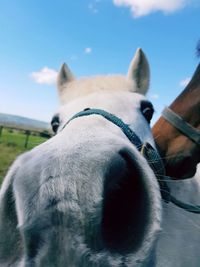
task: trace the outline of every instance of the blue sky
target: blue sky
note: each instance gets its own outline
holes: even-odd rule
[[[155,119],[159,115],[162,108],[170,103],[183,89],[184,81],[191,77],[199,61],[194,53],[197,42],[200,38],[200,0],[90,0],[56,0],[31,1],[23,0],[0,0],[0,112],[20,115],[41,120],[49,121],[59,105],[55,83],[56,74],[63,62],[67,63],[77,77],[99,74],[118,73],[126,74],[128,67],[137,47],[142,47],[148,58],[151,70],[151,84],[149,92],[149,98],[154,104],[156,111]]]

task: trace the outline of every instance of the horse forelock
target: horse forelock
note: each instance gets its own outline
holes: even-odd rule
[[[64,83],[60,92],[60,98],[62,103],[66,103],[70,102],[70,101],[87,95],[94,92],[100,92],[109,91],[113,92],[122,91],[128,91],[133,92],[137,91],[137,88],[135,84],[134,80],[128,79],[125,76],[121,75],[107,75],[103,76],[95,76],[87,78],[87,77],[71,81],[71,82],[65,84]]]

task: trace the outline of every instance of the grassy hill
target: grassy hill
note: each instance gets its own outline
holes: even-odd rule
[[[24,117],[20,116],[12,115],[8,114],[0,113],[0,125],[3,126],[16,129],[27,130],[37,132],[41,132],[45,131],[51,133],[52,133],[51,130],[50,125],[49,123],[37,120]]]
[[[9,167],[19,154],[20,154],[28,150],[29,150],[35,146],[38,145],[47,140],[47,138],[36,135],[30,135],[28,145],[26,149],[25,149],[24,145],[25,139],[25,135],[22,131],[7,129],[3,129],[2,136],[1,134],[0,141],[0,185]]]

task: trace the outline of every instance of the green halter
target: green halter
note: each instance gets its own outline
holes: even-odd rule
[[[161,196],[166,203],[171,202],[180,208],[190,212],[200,214],[200,206],[186,203],[179,200],[170,194],[170,190],[165,180],[170,180],[171,178],[165,175],[165,169],[162,160],[156,150],[148,143],[143,144],[140,139],[132,129],[119,118],[112,114],[100,109],[92,109],[88,108],[76,114],[64,125],[62,129],[64,129],[68,123],[74,119],[84,116],[95,115],[99,115],[103,117],[116,125],[121,128],[123,132],[131,142],[146,159],[149,165],[153,169],[154,173],[157,178],[160,188]]]
[[[80,117],[92,115],[100,115],[114,124],[119,127],[131,142],[146,159],[150,167],[151,167],[155,174],[158,180],[158,182],[160,186],[161,191],[161,195],[165,202],[169,202],[170,198],[170,192],[169,188],[163,178],[165,174],[165,171],[163,163],[159,155],[155,149],[148,143],[143,144],[139,137],[136,134],[132,129],[119,118],[116,116],[101,109],[92,109],[88,108],[76,114],[64,125],[62,129],[65,128],[68,123],[73,120]]]

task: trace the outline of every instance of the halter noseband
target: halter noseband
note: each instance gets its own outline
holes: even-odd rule
[[[77,118],[85,116],[94,115],[100,115],[120,128],[133,145],[136,146],[137,150],[145,157],[155,174],[158,179],[158,182],[160,186],[161,191],[161,195],[165,202],[169,202],[170,198],[170,192],[169,188],[163,178],[165,171],[163,163],[159,155],[155,149],[148,143],[143,144],[139,137],[136,134],[130,127],[119,118],[116,116],[101,109],[92,109],[88,108],[74,115],[62,128],[63,130],[67,124],[74,119]]]
[[[200,131],[196,129],[184,120],[183,119],[183,118],[178,115],[173,111],[170,108],[166,107],[162,112],[162,116],[176,128],[191,140],[197,144],[198,145],[200,145]]]
[[[154,173],[157,178],[160,188],[162,198],[166,203],[171,202],[181,208],[194,213],[200,213],[200,207],[195,205],[191,205],[178,200],[170,194],[170,190],[165,180],[171,178],[166,176],[165,175],[165,171],[164,166],[162,160],[156,150],[148,143],[143,144],[140,139],[132,129],[119,118],[116,116],[101,109],[92,109],[88,108],[74,115],[71,119],[66,122],[62,128],[62,131],[68,123],[74,119],[85,116],[94,115],[99,115],[103,117],[114,124],[119,127],[131,142],[146,159],[149,165],[153,169]]]

